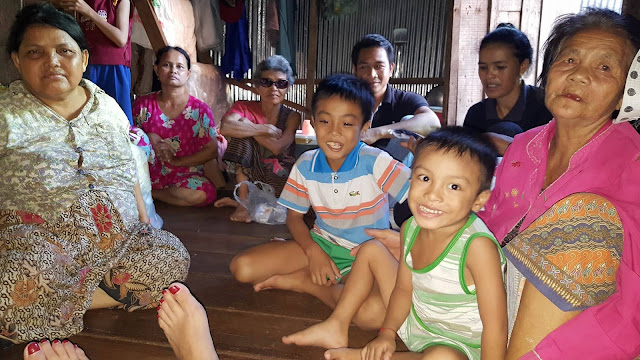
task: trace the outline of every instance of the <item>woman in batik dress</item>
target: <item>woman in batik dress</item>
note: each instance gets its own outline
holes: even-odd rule
[[[116,102],[91,82],[81,78],[90,58],[81,29],[72,17],[47,3],[39,3],[22,8],[10,30],[7,48],[21,77],[0,93],[0,270],[0,341],[3,345],[44,338],[66,338],[82,331],[85,311],[96,308],[118,307],[129,311],[155,307],[162,296],[162,290],[175,280],[185,280],[189,265],[189,253],[173,234],[149,226],[136,176],[134,161],[130,150],[128,120]]]

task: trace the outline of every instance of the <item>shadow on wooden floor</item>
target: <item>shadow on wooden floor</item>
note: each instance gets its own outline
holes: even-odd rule
[[[191,266],[187,284],[206,308],[215,344],[221,359],[237,360],[252,359],[322,359],[323,349],[282,345],[281,337],[309,326],[326,318],[330,313],[330,309],[314,298],[308,295],[276,290],[254,293],[251,286],[240,284],[233,280],[228,268],[229,263],[234,254],[243,249],[266,241],[272,236],[289,237],[286,227],[255,224],[238,224],[227,220],[232,209],[218,209],[211,206],[203,208],[182,208],[156,203],[158,213],[163,217],[165,224],[164,228],[172,232],[181,239],[191,254]],[[119,310],[95,310],[85,314],[85,330],[71,339],[83,347],[92,360],[127,360],[174,359],[173,353],[157,322],[155,309],[129,313]],[[375,332],[364,332],[352,326],[350,346],[361,346],[374,336]],[[0,351],[0,360],[22,359],[23,346],[14,346],[8,350]]]

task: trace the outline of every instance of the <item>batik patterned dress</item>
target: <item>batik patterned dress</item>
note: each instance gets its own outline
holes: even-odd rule
[[[0,333],[0,339],[17,343],[44,338],[66,338],[82,331],[84,314],[91,304],[92,296],[99,287],[129,310],[154,307],[161,298],[161,291],[174,281],[185,279],[189,265],[189,255],[179,239],[165,231],[157,230],[139,222],[134,190],[136,176],[134,162],[129,145],[129,124],[125,115],[113,99],[88,80],[82,80],[81,86],[88,90],[89,99],[75,119],[67,120],[48,107],[30,93],[21,81],[13,82],[8,89],[0,92],[0,206]]]
[[[177,118],[170,119],[163,113],[157,102],[158,92],[141,96],[134,102],[133,109],[134,121],[136,125],[147,133],[154,133],[165,139],[169,139],[172,147],[177,157],[189,156],[201,151],[203,147],[212,141],[217,141],[219,146],[225,141],[216,128],[212,112],[208,105],[194,97],[190,96],[185,108]],[[206,200],[202,205],[211,204],[216,198],[216,189],[212,182],[205,176],[202,165],[186,167],[173,165],[160,161],[153,153],[149,160],[150,175],[153,189],[162,189],[174,186],[206,192]]]

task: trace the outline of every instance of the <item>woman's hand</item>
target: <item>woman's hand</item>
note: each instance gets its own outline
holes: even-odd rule
[[[322,248],[316,244],[314,244],[307,249],[305,251],[309,261],[309,265],[312,281],[314,284],[319,285],[328,286],[337,284],[341,276],[339,270],[333,261]]]
[[[156,156],[160,161],[165,162],[171,163],[175,158],[175,153],[168,140],[163,139],[158,135],[154,133],[147,133],[149,139]]]
[[[383,328],[376,338],[367,344],[361,351],[361,359],[366,360],[390,360],[396,348],[395,333],[390,329]]]

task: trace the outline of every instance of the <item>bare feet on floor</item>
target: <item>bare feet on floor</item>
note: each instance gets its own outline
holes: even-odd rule
[[[348,345],[348,324],[345,326],[338,321],[331,318],[328,319],[318,324],[312,326],[304,330],[282,338],[283,343],[288,344],[293,344],[301,346],[315,346],[330,349],[345,347]]]
[[[88,359],[83,350],[71,342],[67,340],[62,341],[58,340],[54,340],[52,343],[45,339],[40,342],[33,342],[28,344],[25,348],[23,354],[23,359],[26,360],[89,360]]]
[[[304,292],[304,283],[312,283],[307,269],[303,269],[290,274],[280,275],[275,275],[261,282],[257,283],[253,286],[254,291],[258,292],[263,290],[274,289],[287,290],[300,292]]]
[[[231,214],[230,219],[231,220],[236,222],[240,222],[249,223],[252,221],[251,217],[248,211],[244,206],[240,205],[238,205],[235,211]]]
[[[215,207],[238,207],[239,203],[235,200],[229,197],[225,197],[215,201],[214,204]]]
[[[158,308],[158,321],[178,359],[183,360],[218,360],[210,332],[207,314],[202,305],[195,299],[186,286],[180,283],[172,283],[168,290],[163,291],[163,297],[161,304]]]
[[[229,197],[225,197],[215,201],[214,204],[215,207],[234,207],[237,209],[231,214],[230,218],[232,221],[249,223],[252,221],[249,213],[247,209],[238,203],[236,200]]]
[[[361,349],[348,348],[343,348],[333,349],[327,350],[324,354],[324,358],[328,360],[361,360]]]

